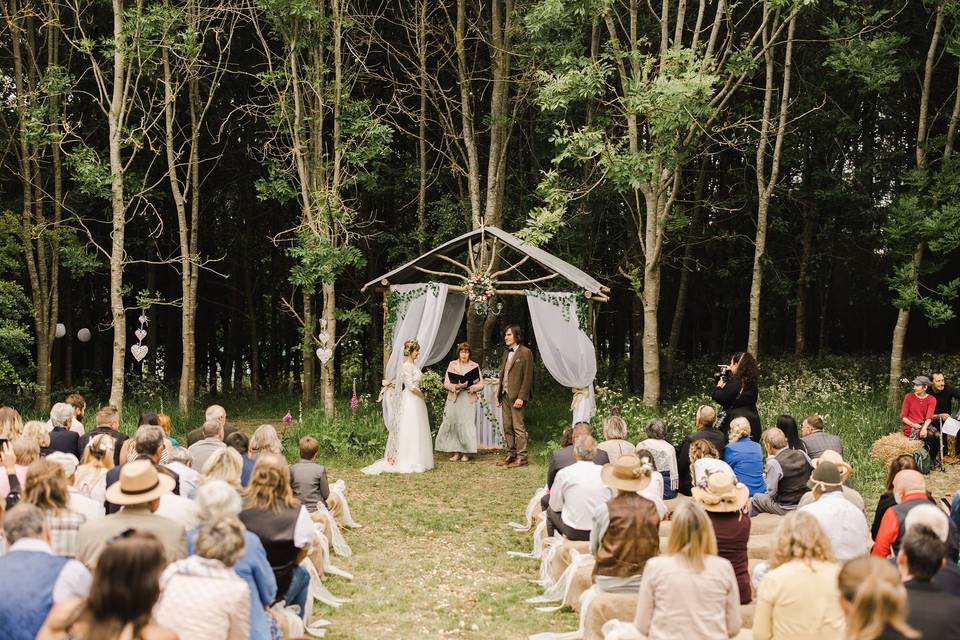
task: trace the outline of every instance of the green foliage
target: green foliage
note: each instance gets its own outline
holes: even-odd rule
[[[107,199],[110,195],[111,181],[111,175],[109,165],[103,162],[97,150],[88,145],[82,143],[77,145],[66,158],[66,164],[79,191],[86,195]]]
[[[563,180],[559,172],[554,169],[543,173],[542,179],[537,188],[537,195],[544,201],[544,205],[533,208],[528,215],[525,225],[515,235],[521,239],[535,246],[542,246],[548,243],[563,224],[566,208],[574,196],[574,192],[563,185]]]
[[[31,305],[19,281],[23,264],[18,219],[12,212],[7,211],[0,214],[0,305],[0,397],[8,399],[23,395],[34,390],[34,385],[30,380],[33,366],[30,349],[33,341],[25,320],[30,311]]]
[[[296,261],[290,272],[290,282],[302,287],[311,288],[320,282],[333,282],[348,267],[358,267],[365,264],[365,259],[360,249],[352,245],[335,245],[326,238],[306,229],[299,231],[295,242],[287,253]]]

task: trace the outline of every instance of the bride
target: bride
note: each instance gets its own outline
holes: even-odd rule
[[[419,473],[432,469],[434,465],[432,441],[424,393],[419,388],[422,373],[415,363],[421,348],[415,338],[404,342],[404,354],[405,358],[400,367],[399,384],[394,388],[391,398],[393,405],[391,423],[388,427],[389,434],[384,458],[361,470],[363,474],[398,473]]]

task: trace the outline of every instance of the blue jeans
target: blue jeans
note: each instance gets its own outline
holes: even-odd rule
[[[663,477],[664,486],[663,495],[664,500],[672,499],[677,497],[677,491],[672,489],[670,485],[671,479],[671,475],[669,470],[660,472]]]
[[[307,599],[310,582],[310,577],[308,571],[299,565],[294,568],[292,581],[285,595],[284,599],[287,605],[299,605],[302,619],[306,619],[305,607]]]

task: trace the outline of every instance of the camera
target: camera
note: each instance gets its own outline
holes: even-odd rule
[[[728,365],[724,365],[720,364],[722,365],[717,365],[715,372],[713,373],[713,377],[715,381],[723,380],[724,382],[728,381],[730,376],[730,369]]]

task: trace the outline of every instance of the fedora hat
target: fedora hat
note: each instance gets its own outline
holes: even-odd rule
[[[816,490],[822,493],[842,491],[843,477],[840,467],[827,459],[816,466],[811,475],[807,483],[807,487],[812,490]]]
[[[821,462],[829,462],[833,464],[839,469],[841,476],[841,480],[844,482],[851,477],[853,473],[853,469],[851,465],[843,460],[842,455],[833,450],[827,449],[817,458],[811,461],[814,471]]]
[[[718,512],[731,512],[742,511],[749,498],[749,490],[747,486],[738,482],[733,475],[725,471],[718,471],[708,475],[704,487],[694,486],[691,491],[693,498],[699,502],[707,511]]]
[[[601,478],[605,485],[619,490],[631,492],[638,492],[649,486],[651,466],[642,464],[639,458],[634,454],[623,454],[615,462],[605,464],[601,471]]]
[[[175,485],[174,479],[163,473],[159,473],[153,462],[147,459],[139,459],[126,464],[121,467],[119,481],[109,486],[106,491],[106,500],[118,505],[133,505],[146,503],[172,491]]]

